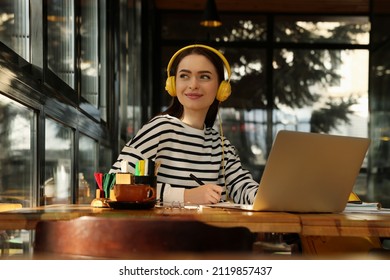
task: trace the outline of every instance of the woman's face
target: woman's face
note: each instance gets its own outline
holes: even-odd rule
[[[190,54],[182,59],[178,65],[175,78],[176,82],[176,89],[177,97],[184,108],[184,112],[195,111],[202,111],[206,114],[211,104],[214,102],[219,85],[218,75],[215,67],[205,56],[197,54]]]

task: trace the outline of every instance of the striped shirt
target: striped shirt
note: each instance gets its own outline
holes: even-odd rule
[[[157,176],[157,197],[164,202],[183,202],[185,189],[197,187],[199,185],[188,175],[193,174],[206,184],[216,184],[224,187],[221,200],[226,200],[226,195],[236,203],[252,204],[258,188],[258,182],[254,181],[249,171],[242,168],[241,162],[234,146],[226,138],[222,140],[219,133],[214,128],[206,128],[201,130],[190,127],[177,118],[169,115],[160,115],[152,119],[140,129],[136,135],[124,146],[117,160],[111,168],[110,173],[115,173],[121,171],[121,161],[126,160],[130,166],[130,172],[134,174],[136,162],[147,159],[160,163]]]

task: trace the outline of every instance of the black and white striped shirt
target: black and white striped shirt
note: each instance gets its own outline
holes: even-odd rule
[[[188,174],[192,173],[205,183],[217,184],[224,187],[226,181],[226,187],[229,197],[236,203],[252,204],[258,188],[258,182],[254,181],[249,171],[242,168],[240,160],[233,145],[226,139],[222,140],[219,133],[214,128],[206,128],[201,130],[190,127],[177,118],[169,115],[160,115],[152,119],[138,131],[136,135],[124,147],[109,173],[115,173],[121,171],[121,161],[126,160],[130,166],[130,172],[134,173],[136,163],[140,160],[149,159],[160,163],[157,176],[157,195],[163,202],[183,202],[185,189],[199,186]],[[226,190],[222,194],[222,200],[226,199]],[[222,151],[222,142],[224,147]]]

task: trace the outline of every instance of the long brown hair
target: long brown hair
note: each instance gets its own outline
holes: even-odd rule
[[[175,59],[172,64],[171,71],[171,75],[175,76],[177,72],[177,67],[181,60],[185,57],[191,54],[196,54],[205,56],[215,67],[217,72],[219,85],[224,79],[224,64],[220,57],[215,53],[205,48],[201,47],[194,47],[182,51]],[[177,97],[172,97],[171,103],[167,109],[160,114],[167,114],[171,115],[180,119],[183,114],[183,106],[179,101]],[[216,98],[209,108],[206,116],[205,123],[205,127],[211,127],[214,125],[218,111],[219,102]]]

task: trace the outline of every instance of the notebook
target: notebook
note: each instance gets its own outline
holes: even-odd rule
[[[345,209],[370,143],[369,139],[365,138],[333,135],[282,130],[278,133],[272,147],[260,182],[258,191],[253,205],[244,205],[230,204],[230,207],[255,211],[272,211],[322,213],[334,213],[341,212]],[[227,203],[218,205],[224,207],[229,207]]]

